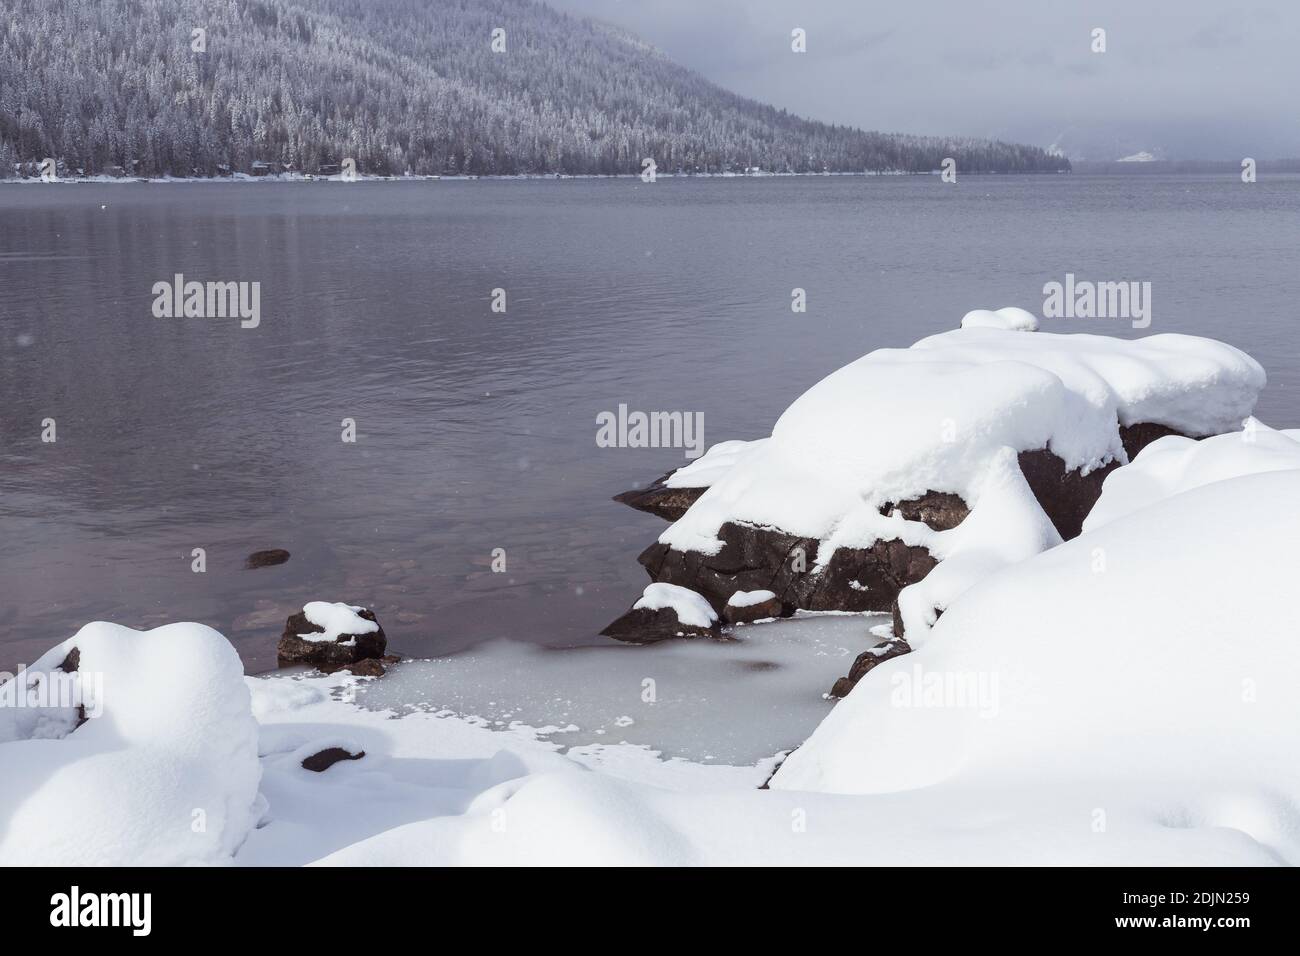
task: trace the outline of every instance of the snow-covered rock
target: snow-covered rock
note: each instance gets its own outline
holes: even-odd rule
[[[1292,758],[1300,744],[1300,606],[1293,598],[1300,562],[1294,543],[1300,536],[1300,470],[1264,471],[1206,483],[1199,480],[1221,469],[1220,451],[1246,462],[1255,452],[1232,435],[1183,462],[1201,474],[1184,476],[1189,489],[1114,518],[1078,538],[984,579],[949,608],[915,652],[876,666],[779,770],[771,784],[776,789],[878,794],[925,789],[941,801],[993,786],[1005,791],[1034,791],[1085,831],[1105,834],[1107,813],[1120,809],[1174,828],[1232,827],[1272,858],[1300,863],[1300,765]]]
[[[764,445],[768,439],[759,439],[754,441],[731,440],[718,443],[710,447],[706,454],[666,476],[663,483],[669,488],[707,488],[721,478],[735,466]]]
[[[615,496],[613,500],[672,521],[679,519],[709,486],[728,471],[741,459],[763,444],[766,438],[750,442],[735,440],[722,442],[710,447],[704,455],[684,466],[657,479],[646,487],[630,490]]]
[[[303,664],[314,666],[327,672],[367,661],[375,661],[383,657],[386,649],[386,637],[373,612],[363,607],[335,602],[314,601],[305,604],[302,611],[288,617],[277,648],[279,666]]]
[[[726,622],[730,624],[750,623],[781,616],[783,612],[783,604],[773,591],[763,589],[752,591],[736,591],[729,598],[723,612]]]
[[[688,589],[667,583],[652,583],[645,588],[643,594],[634,604],[632,609],[601,632],[605,636],[636,642],[661,640],[676,637],[719,637],[721,632],[719,615],[701,595]]]
[[[891,531],[879,506],[918,497],[929,491],[951,492],[975,503],[992,461],[1004,447],[1017,452],[1046,448],[1061,458],[1067,471],[1091,471],[1127,458],[1118,428],[1139,423],[1159,424],[1196,437],[1236,429],[1252,409],[1266,379],[1260,365],[1239,350],[1212,340],[1170,333],[1133,341],[1093,335],[1022,334],[996,329],[962,329],[929,337],[906,349],[880,349],[828,376],[795,401],[776,423],[771,438],[714,482],[688,514],[660,535],[660,541],[678,549],[714,553],[723,546],[715,534],[726,521],[741,521],[827,541],[830,551],[842,546],[864,547]]]
[[[174,624],[142,632],[98,621],[87,625],[0,688],[0,865],[163,865],[228,863],[264,811],[259,795],[258,732],[238,655],[221,634],[201,624]]]
[[[717,447],[697,463],[709,486],[640,558],[654,579],[696,590],[720,611],[736,590],[770,590],[788,607],[812,610],[895,611],[904,626],[925,629],[954,598],[986,574],[1078,534],[1106,475],[1152,440],[1170,434],[1205,436],[1236,428],[1251,411],[1266,378],[1259,364],[1235,348],[1213,340],[1171,333],[1133,341],[1093,335],[1027,334],[1021,310],[1005,309],[953,331],[924,339],[907,349],[879,349],[827,377],[790,405],[766,440]],[[900,592],[951,560],[949,569],[902,602]]]

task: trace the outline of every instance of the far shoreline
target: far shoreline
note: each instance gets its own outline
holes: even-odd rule
[[[386,176],[362,175],[350,180],[336,174],[326,176],[300,173],[281,173],[258,176],[244,173],[229,175],[181,177],[173,176],[142,177],[134,176],[62,176],[48,181],[34,176],[0,179],[0,185],[43,185],[268,183],[295,184],[324,183],[466,182],[479,181],[516,182],[624,180],[641,179],[641,173],[610,174],[527,173],[523,174],[419,174]],[[1240,176],[1240,166],[1230,162],[1153,161],[1145,162],[1099,162],[1079,161],[1072,169],[1060,170],[971,171],[958,173],[961,178],[1084,176],[1089,177],[1125,177],[1149,175],[1166,175],[1190,177]],[[942,175],[942,169],[923,172],[892,170],[817,172],[790,172],[656,173],[656,180],[744,180],[853,178],[872,179],[899,179]],[[1259,174],[1300,174],[1300,159],[1259,161]]]
[[[448,175],[430,174],[390,176],[359,175],[355,180],[344,180],[340,175],[318,176],[307,174],[276,174],[261,176],[238,174],[227,176],[193,177],[77,176],[43,180],[38,177],[24,177],[0,179],[0,185],[30,184],[41,185],[70,184],[137,184],[242,183],[348,183],[373,182],[508,181],[633,180],[642,178],[640,173],[615,174],[462,174]],[[808,173],[656,173],[656,179],[733,179],[750,180],[804,178],[892,178],[941,176],[942,169],[924,172],[900,171],[860,171]],[[962,176],[1043,176],[1070,175],[1070,170],[1026,171],[975,171],[958,174]]]

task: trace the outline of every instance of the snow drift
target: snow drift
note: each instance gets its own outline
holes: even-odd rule
[[[90,623],[0,688],[0,865],[168,865],[229,862],[260,815],[257,727],[238,655],[221,634],[201,624],[174,624],[143,632],[107,623]]]
[[[1164,499],[1200,486],[1244,475],[1274,471],[1300,469],[1300,430],[1275,430],[1250,417],[1241,430],[1197,441],[1177,436],[1164,437],[1147,446],[1131,464],[1110,474],[1104,483],[1101,496],[1084,523],[1084,531],[1093,530]]]
[[[1243,832],[1277,859],[1300,863],[1300,770],[1292,756],[1300,742],[1299,652],[1300,607],[1291,599],[1300,564],[1293,542],[1300,536],[1300,469],[1260,471],[1258,448],[1234,434],[1194,451],[1173,440],[1130,467],[1145,472],[1181,453],[1188,490],[1171,494],[980,582],[948,610],[914,653],[882,663],[861,681],[773,777],[773,788],[875,794],[930,788],[949,793],[984,787],[1051,790],[1057,803],[1071,793],[1080,828],[1105,817],[1106,806],[1143,806],[1148,817],[1168,827],[1226,826]],[[1235,458],[1237,478],[1205,481]],[[1117,490],[1132,484],[1120,469],[1112,478]]]

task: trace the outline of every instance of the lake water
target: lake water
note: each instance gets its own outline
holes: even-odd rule
[[[1251,351],[1268,369],[1271,384],[1257,412],[1269,424],[1300,425],[1297,307],[1300,296],[1300,176],[1275,176],[1247,186],[1230,176],[969,177],[950,187],[934,177],[553,181],[0,185],[0,667],[28,661],[91,619],[146,627],[177,619],[204,621],[231,637],[252,671],[271,666],[283,618],[311,598],[372,605],[397,652],[433,656],[503,637],[551,646],[601,643],[597,630],[628,607],[648,579],[634,560],[664,524],[610,501],[610,496],[684,463],[682,450],[597,448],[596,415],[618,409],[703,412],[705,443],[760,436],[798,393],[855,356],[953,327],[967,309],[1015,304],[1040,311],[1043,283],[1065,277],[1152,282],[1155,331],[1209,334]],[[261,282],[261,326],[242,330],[237,319],[155,319],[152,286],[179,273],[188,279]],[[1138,335],[1124,321],[1058,320],[1046,329]],[[248,552],[275,547],[293,552],[280,567],[242,570]],[[790,311],[792,288],[807,289],[807,314]],[[192,549],[206,549],[206,573],[191,571]],[[359,440],[342,442],[342,419],[355,419]],[[506,290],[506,313],[491,311],[494,288]],[[56,420],[57,442],[41,442],[45,418]],[[495,548],[505,549],[506,573],[490,570]]]

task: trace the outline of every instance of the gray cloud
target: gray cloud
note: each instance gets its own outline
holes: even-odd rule
[[[634,31],[675,59],[731,90],[818,119],[881,130],[996,137],[1048,146],[1059,142],[1073,158],[1108,159],[1145,149],[1172,158],[1300,157],[1300,113],[1295,106],[1295,90],[1300,87],[1300,5],[1290,0],[1260,0],[1228,11],[1219,0],[1094,0],[1085,6],[1033,0],[999,0],[995,7],[962,0],[934,0],[905,7],[844,0],[546,0],[557,8],[603,19]],[[797,25],[808,32],[808,53],[790,53],[790,30]],[[1108,52],[1094,55],[1089,48],[1093,27],[1106,28]]]

